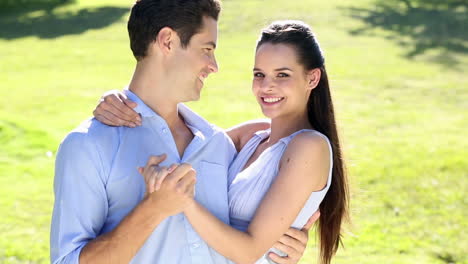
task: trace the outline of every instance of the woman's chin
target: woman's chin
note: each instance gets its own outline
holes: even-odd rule
[[[262,112],[265,117],[271,119],[275,118],[278,114],[277,115],[276,111],[274,111],[262,109]]]

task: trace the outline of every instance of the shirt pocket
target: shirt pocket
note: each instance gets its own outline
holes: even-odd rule
[[[229,211],[228,198],[227,167],[219,164],[205,161],[201,161],[199,170],[197,173],[197,178],[195,198],[199,202],[214,215],[225,223],[229,225]]]

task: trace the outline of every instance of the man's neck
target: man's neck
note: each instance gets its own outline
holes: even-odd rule
[[[170,130],[173,137],[180,157],[182,157],[185,150],[192,140],[193,139],[193,135],[178,112],[178,101],[168,96],[167,88],[176,89],[178,87],[170,87],[172,81],[167,79],[167,75],[161,70],[156,69],[163,69],[162,65],[149,65],[154,62],[147,60],[143,60],[138,63],[131,81],[129,85],[129,90],[136,94],[146,105],[165,120]]]
[[[177,102],[168,97],[168,93],[164,90],[172,83],[165,76],[164,72],[156,70],[164,67],[157,65],[150,65],[155,62],[148,60],[143,60],[138,62],[131,81],[129,85],[129,90],[136,94],[146,105],[165,120],[170,128],[175,128],[180,126],[183,121],[178,113]]]

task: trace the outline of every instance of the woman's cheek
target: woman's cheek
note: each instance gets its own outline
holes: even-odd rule
[[[254,95],[256,95],[259,89],[259,81],[255,79],[252,82],[252,91]]]

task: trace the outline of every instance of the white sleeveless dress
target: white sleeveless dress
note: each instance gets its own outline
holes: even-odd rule
[[[307,201],[292,225],[295,228],[300,229],[305,225],[312,214],[318,209],[320,204],[329,188],[331,183],[332,167],[332,149],[328,138],[324,135],[317,131],[308,129],[303,129],[283,138],[276,143],[265,150],[261,154],[249,167],[241,171],[260,143],[269,136],[270,130],[259,131],[249,140],[239,153],[229,169],[229,192],[230,222],[232,227],[242,231],[246,231],[252,219],[264,196],[267,192],[278,174],[280,160],[288,144],[296,135],[307,131],[315,133],[323,138],[327,141],[330,152],[330,169],[326,186],[321,190],[316,192],[312,192]],[[276,263],[267,257],[268,252],[254,264],[271,264]],[[284,253],[273,248],[269,250],[284,256]]]

